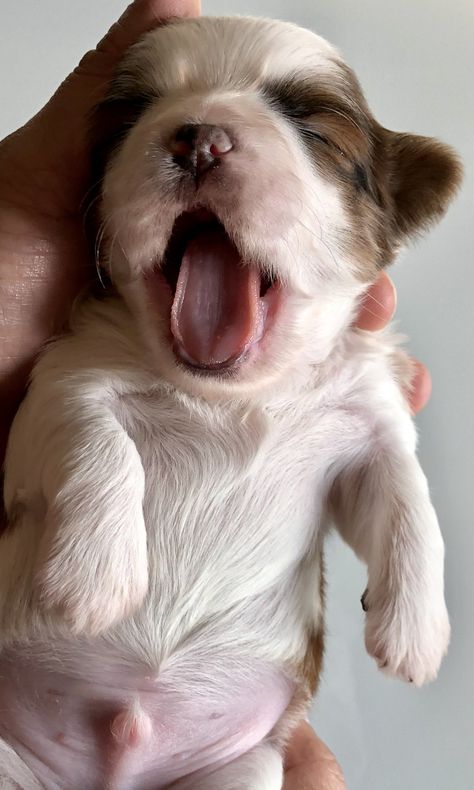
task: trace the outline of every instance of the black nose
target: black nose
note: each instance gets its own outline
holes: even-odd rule
[[[173,156],[173,161],[186,171],[191,173],[197,182],[209,171],[221,164],[221,158],[230,152],[233,148],[233,143],[226,131],[218,126],[206,124],[187,124],[178,128],[173,135],[168,146]]]

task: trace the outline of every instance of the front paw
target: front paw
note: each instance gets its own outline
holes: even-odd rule
[[[98,635],[130,614],[143,602],[148,590],[148,565],[145,527],[141,514],[140,519],[132,525],[125,520],[123,528],[109,530],[105,524],[100,536],[87,543],[81,540],[81,523],[71,527],[70,520],[66,530],[60,527],[52,532],[54,536],[44,538],[35,580],[37,595],[41,606],[60,615],[75,634]],[[65,523],[63,514],[59,521]]]
[[[390,596],[387,590],[380,589],[372,593],[369,587],[363,597],[363,605],[366,615],[365,643],[368,652],[377,662],[378,666],[384,673],[419,686],[434,680],[449,644],[450,632],[449,620],[442,589],[443,585],[439,583],[437,588],[433,585],[422,593],[418,591],[410,595],[407,591],[394,593]]]

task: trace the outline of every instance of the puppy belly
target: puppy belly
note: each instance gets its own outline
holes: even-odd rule
[[[104,790],[157,790],[192,772],[206,772],[237,757],[253,747],[270,732],[285,710],[294,691],[293,685],[281,672],[258,661],[239,662],[239,669],[234,672],[231,662],[222,667],[211,655],[205,665],[173,667],[173,663],[156,673],[133,660],[105,650],[105,644],[57,644],[12,648],[0,657],[0,736],[13,746],[48,790]]]

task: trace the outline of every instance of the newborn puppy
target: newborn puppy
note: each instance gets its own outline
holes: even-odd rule
[[[6,465],[5,501],[11,527],[0,544],[0,738],[0,775],[3,787],[132,790],[278,790],[282,785],[282,754],[287,736],[307,710],[319,677],[323,642],[323,540],[331,520],[368,568],[366,646],[383,671],[418,685],[435,678],[450,636],[443,591],[443,544],[426,481],[415,455],[416,433],[401,390],[410,377],[409,364],[390,333],[369,334],[352,327],[361,297],[407,239],[441,217],[460,180],[460,169],[452,150],[434,140],[387,131],[371,115],[355,76],[332,47],[318,36],[289,24],[267,20],[207,18],[175,22],[146,36],[123,60],[107,98],[93,116],[101,225],[97,248],[116,295],[83,303],[74,314],[70,334],[48,346],[35,368],[30,389],[13,426]]]

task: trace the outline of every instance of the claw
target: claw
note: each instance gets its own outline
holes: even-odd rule
[[[368,589],[367,587],[362,595],[360,600],[363,611],[366,612],[368,611],[367,599],[368,593]]]

